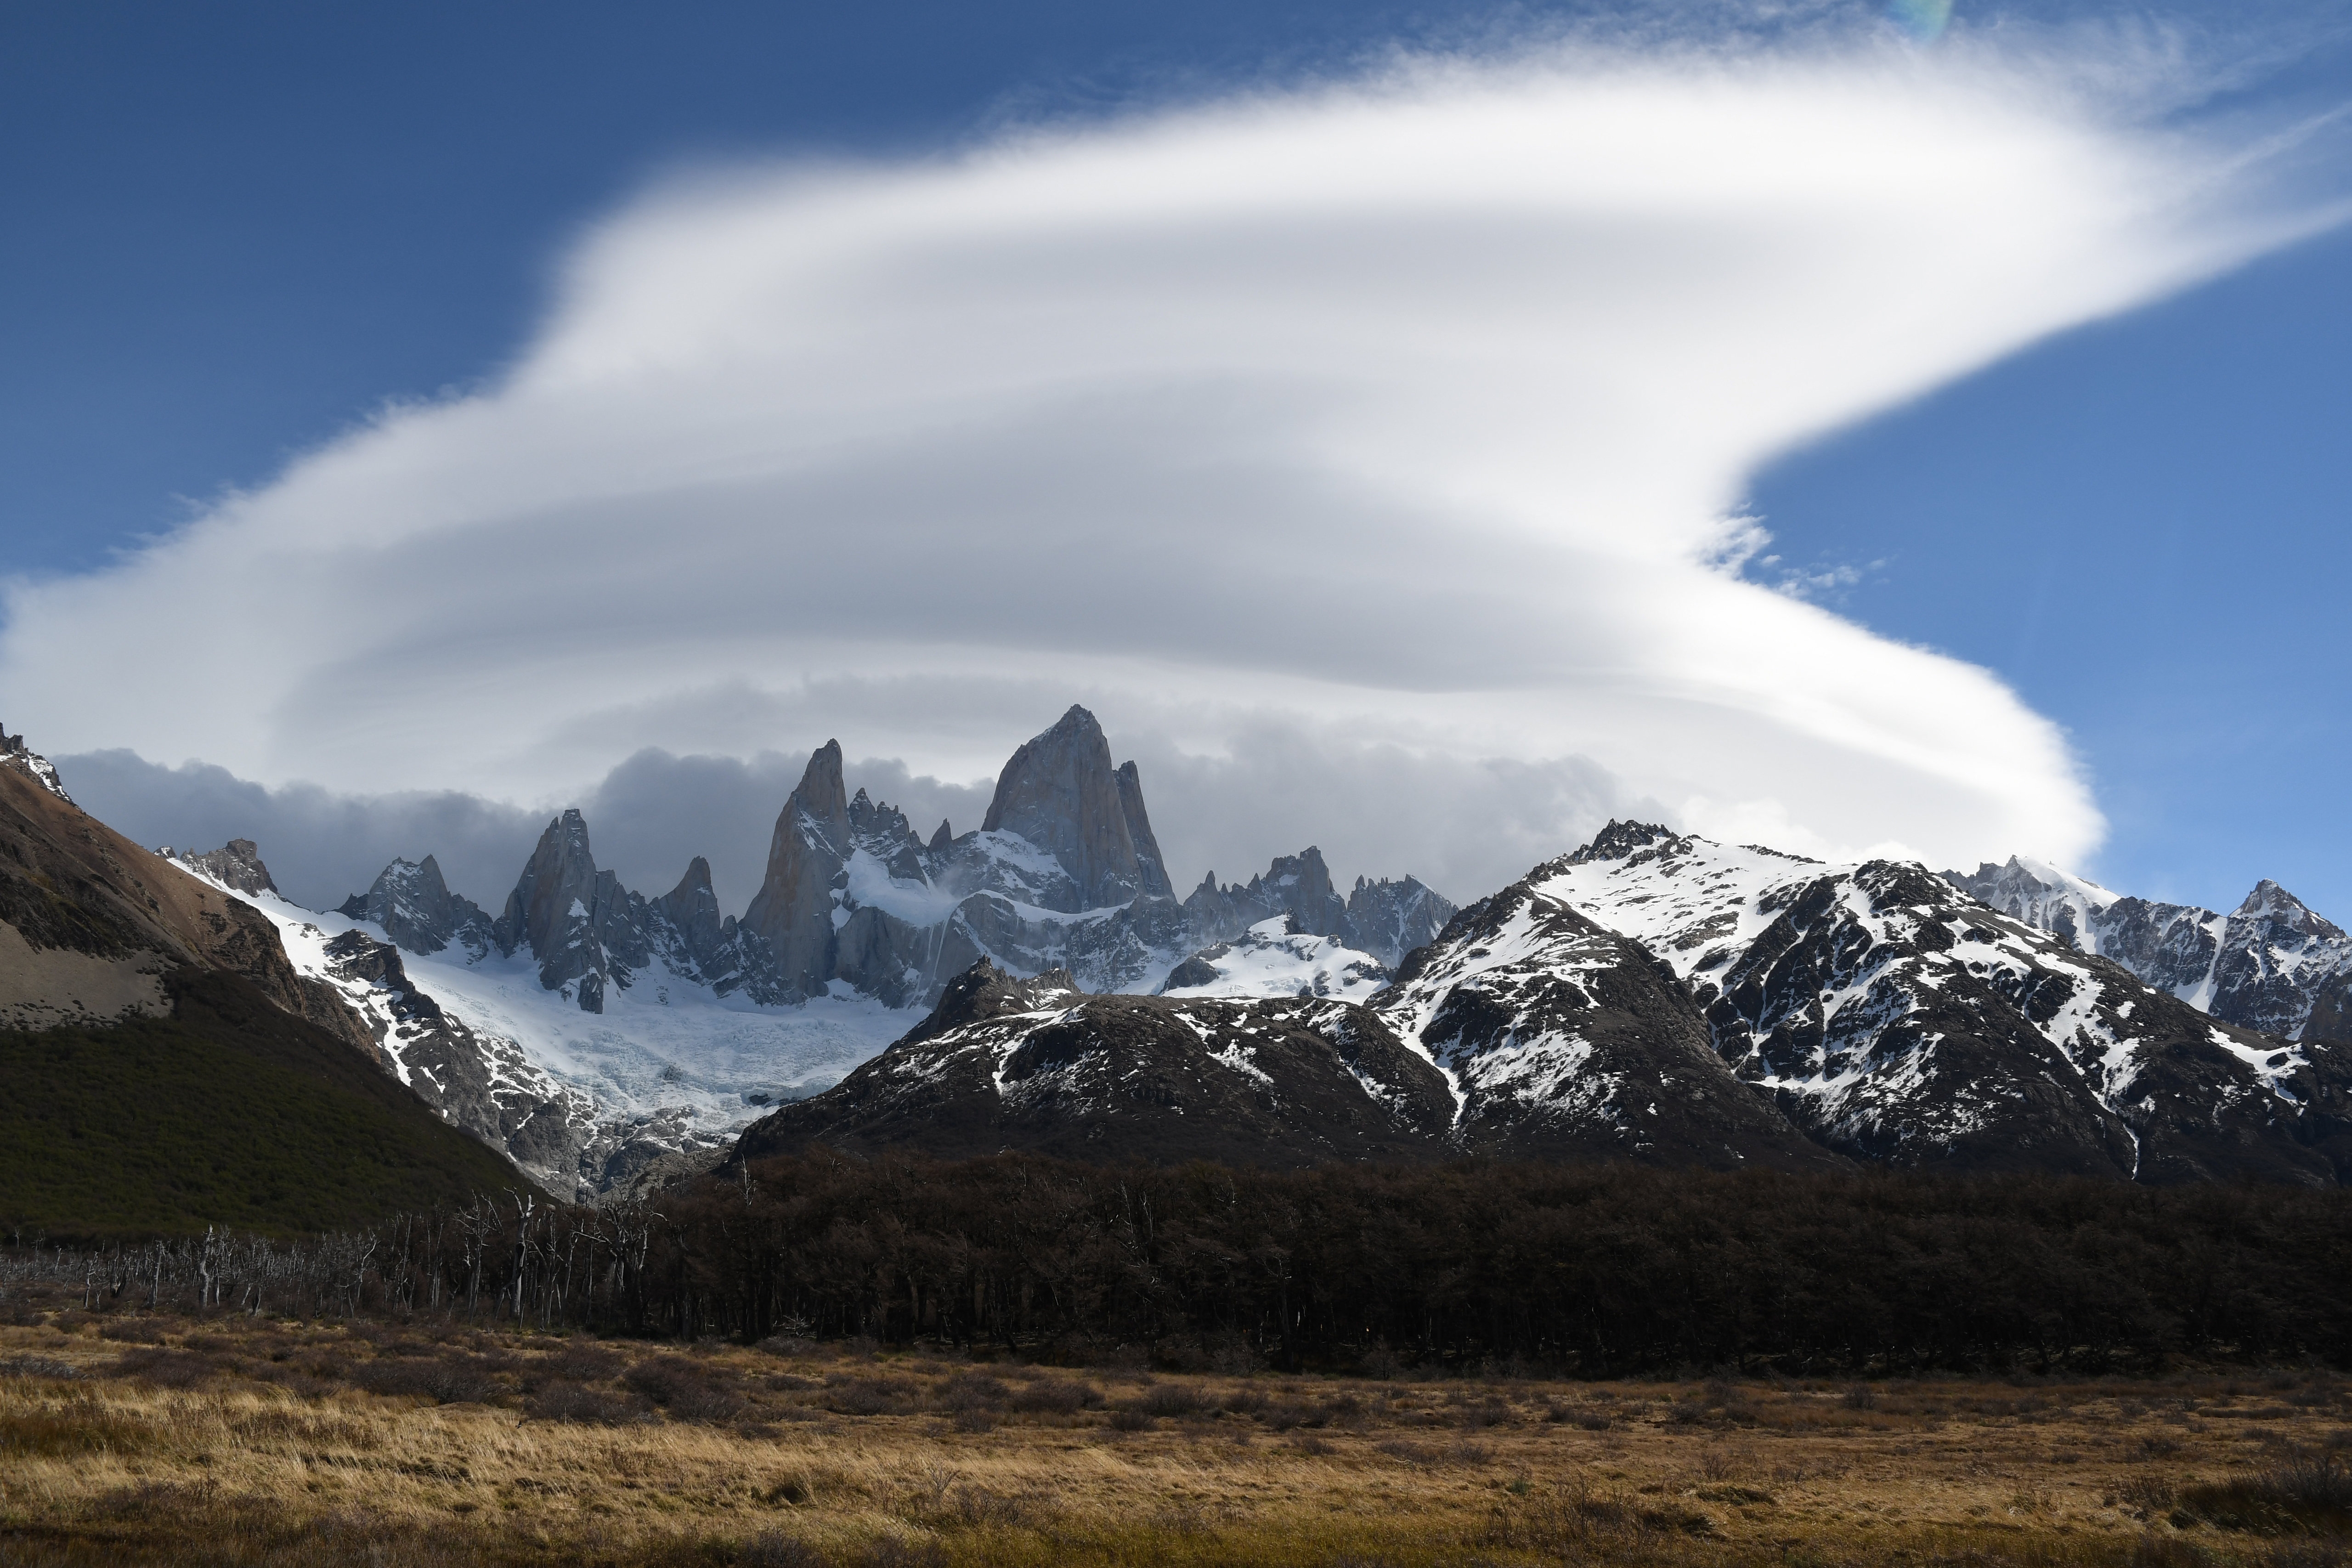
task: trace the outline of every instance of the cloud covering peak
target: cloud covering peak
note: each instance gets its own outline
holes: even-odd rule
[[[1402,60],[1364,79],[1003,137],[949,157],[880,165],[770,164],[672,182],[610,217],[572,258],[549,321],[494,385],[442,403],[394,409],[101,574],[9,586],[0,667],[13,717],[53,753],[117,747],[349,793],[443,789],[528,803],[574,794],[644,747],[716,757],[801,752],[829,736],[937,778],[978,778],[1075,699],[1139,758],[1171,851],[1238,870],[1299,846],[1287,823],[1325,811],[1335,868],[1419,871],[1459,894],[1482,891],[1636,799],[1699,831],[1824,853],[1895,846],[1956,862],[2021,848],[2070,860],[2096,842],[2101,818],[2059,732],[1985,671],[1886,638],[1738,574],[1740,488],[1766,458],[2074,323],[2140,302],[2244,258],[2286,226],[2244,216],[2231,150],[2135,126],[2112,92],[2075,96],[2044,63],[1849,42],[1736,57],[1555,46],[1506,58]]]

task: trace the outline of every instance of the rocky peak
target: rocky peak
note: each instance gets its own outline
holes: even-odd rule
[[[352,896],[336,911],[350,918],[377,924],[397,946],[420,954],[431,954],[457,942],[479,957],[495,940],[491,917],[470,900],[448,889],[436,858],[428,854],[421,863],[399,858],[385,867],[366,893]]]
[[[2236,920],[2259,920],[2304,938],[2344,939],[2346,932],[2315,912],[2275,881],[2264,878],[2253,889],[2234,912]]]
[[[774,954],[782,984],[794,995],[804,997],[823,993],[833,971],[835,892],[852,848],[851,812],[843,779],[842,750],[835,740],[814,751],[801,780],[779,814],[762,885],[747,910],[742,924],[764,941]]]
[[[1265,872],[1253,877],[1249,883],[1218,887],[1213,872],[1184,901],[1184,910],[1201,938],[1231,941],[1268,918],[1278,915],[1290,917],[1299,932],[1318,936],[1349,935],[1348,905],[1337,893],[1318,847],[1310,847],[1297,854],[1276,858]]]
[[[1327,866],[1318,847],[1311,846],[1297,854],[1276,858],[1263,877],[1254,878],[1249,889],[1265,901],[1292,916],[1299,931],[1318,936],[1338,934],[1346,921],[1346,906],[1336,891]]]
[[[1140,892],[1145,897],[1173,898],[1173,889],[1144,805],[1137,763],[1131,759],[1120,765],[1115,773],[1122,811],[1138,859],[1142,882]]]
[[[935,854],[945,852],[954,840],[949,820],[943,818],[929,842],[928,848]]]
[[[715,946],[720,937],[723,922],[707,858],[697,856],[692,859],[679,881],[670,892],[652,901],[652,905],[693,947]]]
[[[1652,846],[1671,846],[1679,836],[1661,826],[1612,819],[1587,844],[1567,856],[1566,864],[1580,865],[1624,859]]]
[[[236,837],[222,848],[202,854],[182,853],[174,857],[226,886],[248,896],[279,892],[265,864],[260,860],[255,840]]]
[[[603,1013],[607,979],[626,987],[634,969],[648,962],[650,954],[642,918],[643,900],[621,889],[614,873],[595,868],[584,819],[577,809],[567,809],[547,826],[494,929],[494,940],[503,954],[526,947],[538,959],[541,983],[546,989],[568,989],[585,1012]]]
[[[1165,890],[1166,877],[1144,824],[1152,868],[1148,873],[1130,826],[1127,797],[1098,722],[1084,707],[1074,705],[1053,727],[1018,748],[1002,773],[983,825],[983,832],[1010,831],[1054,858],[1075,881],[1084,908],[1129,903],[1155,886]],[[1134,811],[1141,821],[1139,784],[1133,791]]]
[[[1433,941],[1458,910],[1452,901],[1409,875],[1400,879],[1358,878],[1347,902],[1347,925],[1350,944],[1376,956],[1383,965],[1394,970],[1412,951]]]
[[[43,788],[70,805],[74,804],[63,786],[54,765],[45,757],[30,750],[23,734],[9,736],[0,725],[0,766],[10,767],[30,777]]]

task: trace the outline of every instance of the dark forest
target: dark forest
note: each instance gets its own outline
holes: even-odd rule
[[[79,1288],[91,1308],[131,1304],[321,1315],[430,1314],[668,1338],[864,1339],[1071,1361],[1145,1357],[1166,1367],[1523,1369],[1591,1377],[1712,1369],[1791,1373],[2013,1370],[2148,1372],[2176,1359],[2352,1365],[2352,1194],[2254,1185],[2151,1188],[2079,1179],[1777,1175],[1493,1163],[1282,1173],[1210,1166],[1114,1169],[1009,1155],[970,1162],[854,1161],[822,1152],[753,1163],[628,1205],[572,1209],[517,1193],[295,1244],[228,1237],[75,1250],[18,1237],[8,1271]]]

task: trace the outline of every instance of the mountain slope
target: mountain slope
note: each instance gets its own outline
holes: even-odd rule
[[[1445,1072],[1459,1106],[1454,1141],[1465,1150],[1506,1157],[1635,1162],[1720,1168],[1827,1169],[1845,1163],[1808,1139],[1771,1101],[1737,1079],[1711,1047],[1706,1021],[1674,972],[1635,942],[1588,918],[1530,878],[1459,911],[1437,937],[1409,957],[1394,985],[1371,1002],[1374,1012]]]
[[[1923,1168],[2096,1173],[2158,1182],[2254,1177],[2326,1184],[2347,1174],[2347,1054],[2320,1043],[2284,1041],[2214,1021],[2109,961],[2084,954],[2056,935],[1997,912],[1916,865],[1883,861],[1832,867],[1753,847],[1726,847],[1652,826],[1613,822],[1591,844],[1534,872],[1530,884],[1638,941],[1673,967],[1706,1016],[1716,1051],[1825,1143],[1866,1158]]]
[[[188,1233],[214,1224],[278,1234],[366,1227],[397,1210],[458,1206],[478,1192],[495,1195],[527,1185],[512,1166],[473,1138],[442,1121],[343,1041],[281,1010],[246,980],[188,966],[164,976],[171,1015],[0,1035],[0,1227],[51,1237]]]
[[[512,1165],[436,1116],[383,1070],[376,1044],[329,986],[297,973],[270,923],[241,899],[140,848],[78,809],[36,769],[0,766],[0,1221],[61,1235],[167,1230],[219,1222],[283,1232],[365,1222],[393,1208],[449,1203],[521,1182]]]

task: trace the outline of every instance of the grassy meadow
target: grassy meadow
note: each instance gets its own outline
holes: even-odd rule
[[[2352,1382],[2326,1372],[2184,1372],[2151,1379],[1550,1381],[1532,1375],[1328,1377],[1246,1371],[1152,1372],[1140,1359],[1059,1367],[851,1343],[662,1344],[414,1321],[402,1324],[109,1313],[18,1303],[0,1334],[0,1563],[231,1564],[687,1563],[762,1565],[1138,1564],[2338,1564],[2352,1541]]]

